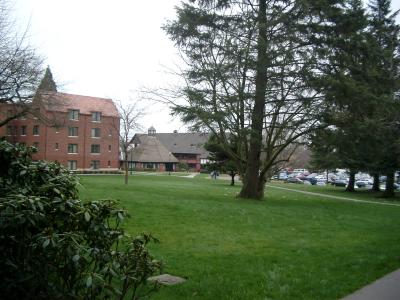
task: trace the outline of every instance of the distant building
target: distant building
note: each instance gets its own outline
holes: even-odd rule
[[[163,171],[176,170],[178,163],[187,164],[190,170],[195,171],[200,171],[201,165],[207,163],[209,153],[204,149],[204,145],[208,140],[210,134],[204,133],[179,133],[175,131],[174,133],[157,133],[154,127],[150,127],[147,134],[136,134],[131,141],[133,147],[128,156],[130,163],[130,167],[134,169],[153,169]]]
[[[13,143],[20,143],[37,147],[39,151],[32,158],[40,160],[56,161],[72,170],[117,170],[119,166],[119,114],[112,100],[108,99],[55,92],[40,92],[39,96],[34,99],[33,105],[37,112],[36,116],[31,114],[11,121],[6,126],[0,127],[0,136],[4,136],[7,140]],[[7,112],[2,109],[3,114],[0,118],[4,118]]]

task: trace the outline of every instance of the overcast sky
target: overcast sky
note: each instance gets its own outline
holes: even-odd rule
[[[160,27],[169,19],[173,19],[175,15],[174,6],[179,4],[181,0],[155,0],[151,1],[131,0],[14,0],[17,19],[21,28],[25,28],[29,25],[29,40],[45,58],[52,71],[56,81],[62,84],[61,90],[69,93],[111,98],[123,101],[138,96],[134,91],[147,87],[158,87],[174,80],[165,71],[177,62],[176,50]],[[176,129],[183,133],[186,129],[178,119],[172,120],[168,108],[146,102],[148,115],[141,121],[145,130],[152,125],[156,128],[157,132],[171,132]],[[400,9],[400,0],[392,0],[392,8]]]
[[[132,0],[15,0],[20,28],[25,28],[29,23],[29,40],[46,59],[46,63],[50,66],[56,81],[62,84],[61,90],[70,93],[124,100],[137,97],[135,91],[147,87],[157,87],[172,79],[166,73],[167,68],[177,62],[176,53],[173,43],[169,41],[161,27],[169,19],[173,19],[175,14],[174,7],[181,2],[177,0],[144,1]],[[178,119],[172,120],[168,108],[150,103],[146,103],[148,114],[141,122],[145,130],[152,125],[160,132],[171,132],[176,129],[182,132],[186,130]]]

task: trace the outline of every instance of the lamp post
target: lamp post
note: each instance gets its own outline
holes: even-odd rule
[[[132,157],[133,153],[132,154],[132,150],[131,148],[130,155],[130,172],[131,176],[133,173],[133,164],[132,159],[133,161]]]
[[[169,152],[169,156],[168,165],[169,174],[167,175],[170,175],[171,169],[171,152]]]

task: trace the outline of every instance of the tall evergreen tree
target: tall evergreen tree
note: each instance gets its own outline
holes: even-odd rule
[[[41,91],[48,91],[57,92],[57,87],[55,82],[53,78],[53,76],[49,66],[46,67],[45,73],[39,85],[38,90]]]
[[[350,181],[346,191],[354,191],[355,174],[357,170],[370,170],[377,148],[377,143],[372,143],[374,136],[372,132],[373,127],[377,113],[377,106],[380,105],[373,93],[374,86],[370,84],[373,75],[374,77],[375,68],[370,56],[371,48],[367,38],[367,19],[361,0],[350,0],[343,3],[342,7],[337,7],[333,10],[328,12],[328,24],[323,26],[322,30],[325,34],[321,38],[323,45],[321,54],[328,58],[327,63],[321,65],[321,76],[316,78],[317,88],[320,88],[325,95],[327,102],[330,106],[323,122],[330,126],[323,131],[316,132],[317,136],[313,138],[314,159],[318,164],[318,158],[324,156],[334,158],[331,162],[335,162],[337,167],[350,169]]]
[[[177,97],[186,99],[185,103],[173,103],[174,111],[182,116],[183,120],[196,126],[205,128],[212,132],[240,171],[243,184],[239,197],[259,199],[263,198],[266,175],[271,168],[280,162],[281,155],[287,147],[317,125],[316,116],[320,110],[321,101],[310,88],[305,76],[311,69],[314,62],[313,49],[307,40],[308,10],[304,8],[304,2],[283,0],[273,1],[260,0],[224,1],[213,0],[203,1],[185,1],[177,11],[178,19],[168,24],[165,28],[168,34],[179,48],[186,65],[182,75],[186,83]],[[233,150],[229,147],[228,133],[238,141],[238,147]]]
[[[373,93],[375,98],[378,99],[380,104],[377,110],[378,115],[375,130],[376,134],[379,134],[379,150],[376,154],[375,159],[376,164],[374,169],[378,169],[386,174],[387,178],[386,184],[385,197],[394,197],[394,172],[400,168],[400,117],[399,113],[400,107],[399,99],[400,83],[400,27],[396,22],[396,17],[400,11],[391,12],[391,0],[371,0],[369,4],[370,11],[369,20],[369,40],[372,51],[371,60],[374,64],[374,74],[372,83],[374,87]]]

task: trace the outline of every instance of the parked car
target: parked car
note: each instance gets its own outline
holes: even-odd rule
[[[355,182],[355,185],[359,188],[365,188],[370,186],[373,184],[368,180],[359,180]]]
[[[292,183],[303,184],[303,181],[301,179],[294,177],[290,177],[292,178],[287,178],[285,181],[285,183]]]
[[[296,173],[309,173],[307,169],[294,169],[293,172]]]
[[[400,191],[400,184],[394,183],[394,189],[398,191]],[[386,189],[386,184],[381,184],[380,186],[380,190],[383,191],[387,190]]]
[[[318,181],[315,177],[306,177],[304,180],[304,182],[308,182],[313,185],[317,184],[317,180]]]
[[[348,182],[347,179],[342,179],[338,178],[340,179],[335,179],[332,183],[332,185],[337,186],[347,186]]]
[[[288,176],[286,172],[281,172],[280,174],[279,172],[278,179],[281,180],[285,180],[289,177]]]

